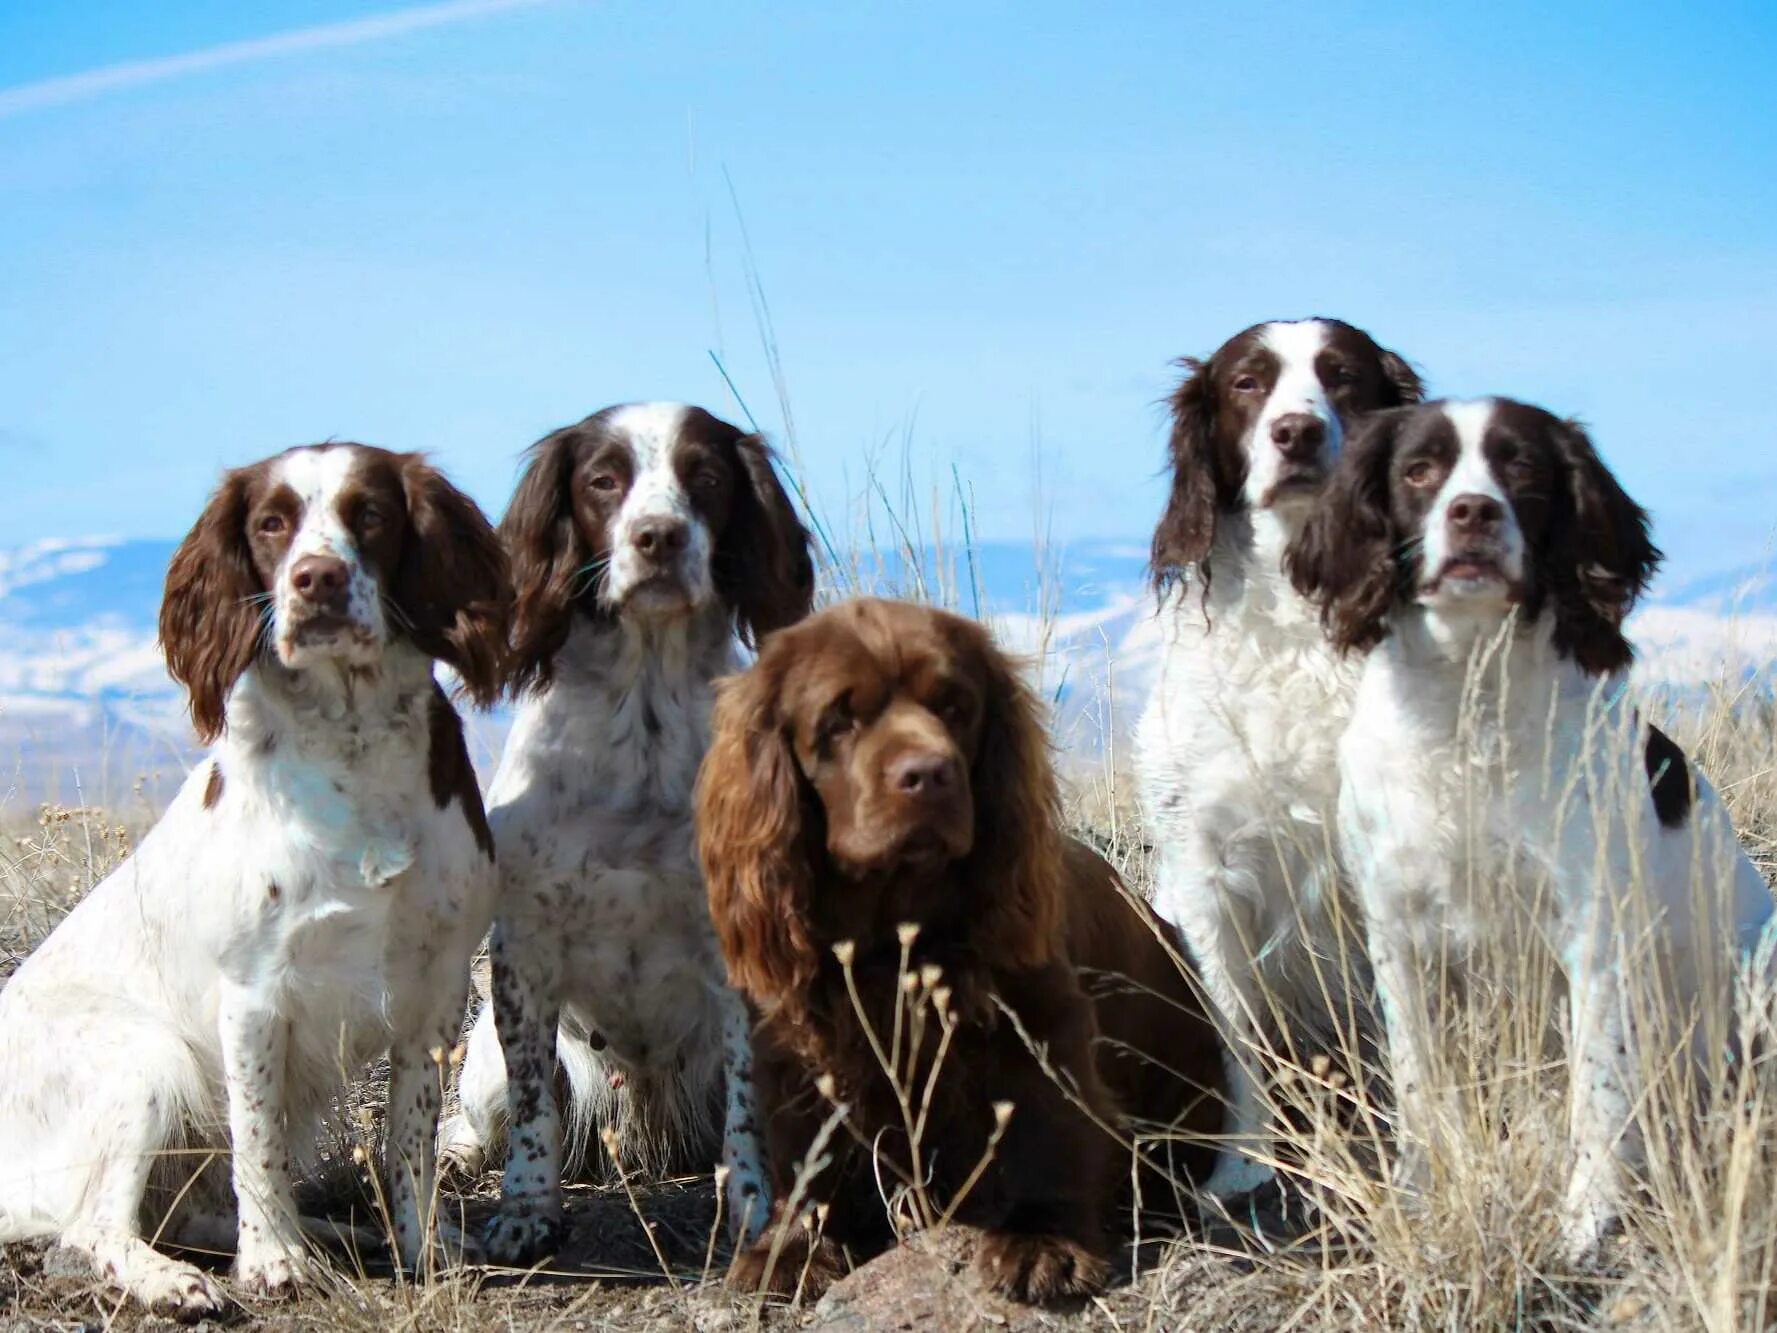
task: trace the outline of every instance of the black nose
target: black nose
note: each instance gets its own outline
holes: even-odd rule
[[[290,578],[294,590],[306,602],[324,604],[339,600],[344,593],[348,582],[349,572],[344,561],[335,557],[319,555],[311,555],[300,558],[292,567]]]
[[[892,788],[900,795],[925,799],[940,799],[954,791],[957,785],[957,766],[954,757],[942,753],[929,752],[903,755],[890,765],[889,777]]]
[[[1503,519],[1503,508],[1496,499],[1475,493],[1465,493],[1452,498],[1447,507],[1447,523],[1451,529],[1465,535],[1489,535],[1498,529]]]
[[[1271,425],[1271,438],[1281,454],[1288,460],[1295,462],[1312,462],[1318,457],[1326,438],[1326,423],[1317,415],[1310,413],[1291,413],[1278,417]]]
[[[631,542],[638,552],[654,561],[663,561],[679,554],[688,545],[689,531],[686,522],[673,518],[646,519],[636,525],[632,531]]]

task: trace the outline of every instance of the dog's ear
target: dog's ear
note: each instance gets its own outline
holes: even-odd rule
[[[403,629],[420,649],[455,669],[465,692],[479,707],[491,706],[504,684],[513,596],[505,553],[495,532],[478,506],[418,453],[400,456],[401,475],[409,525],[392,593],[404,616]]]
[[[514,695],[546,685],[552,679],[554,658],[568,638],[576,601],[597,583],[586,567],[592,555],[575,519],[572,504],[572,476],[580,435],[572,426],[548,435],[529,449],[523,474],[498,529],[508,559],[514,590],[509,687]]]
[[[1198,567],[1207,577],[1207,564],[1214,542],[1218,513],[1238,508],[1244,477],[1222,454],[1216,435],[1216,402],[1212,359],[1185,358],[1178,363],[1186,373],[1170,400],[1172,424],[1168,447],[1171,482],[1169,498],[1153,537],[1149,572],[1156,588],[1163,592],[1183,579],[1189,567]]]
[[[1320,604],[1321,621],[1331,643],[1341,652],[1369,649],[1387,635],[1387,619],[1398,597],[1405,575],[1398,556],[1400,541],[1392,516],[1389,489],[1390,467],[1398,435],[1413,409],[1397,408],[1371,414],[1363,420],[1341,454],[1315,507],[1285,553],[1285,569],[1298,592]]]
[[[715,552],[713,574],[719,594],[733,610],[738,634],[747,645],[756,646],[764,635],[804,618],[812,607],[815,586],[809,536],[775,470],[772,454],[758,434],[741,435],[733,444],[739,473],[729,513]]]
[[[1552,427],[1552,440],[1557,466],[1555,505],[1536,577],[1537,588],[1547,597],[1555,615],[1554,645],[1590,673],[1607,674],[1629,667],[1634,653],[1623,631],[1623,621],[1652,578],[1663,555],[1651,541],[1649,515],[1625,493],[1580,425],[1568,420]]]
[[[958,878],[970,895],[965,927],[980,957],[1008,967],[1038,967],[1056,956],[1065,922],[1064,849],[1060,801],[1041,705],[1009,659],[979,626],[969,621],[967,631],[974,638],[984,700],[983,725],[969,780],[975,808],[975,843]]]
[[[712,740],[699,772],[696,790],[696,835],[708,893],[710,915],[725,958],[730,981],[760,1008],[795,1021],[821,968],[810,928],[812,859],[815,853],[806,840],[801,776],[779,707],[777,674],[769,664],[756,664],[747,672],[719,683],[712,718]]]
[[[270,606],[253,560],[246,529],[253,468],[229,471],[169,563],[159,621],[159,637],[171,676],[188,690],[193,727],[204,744],[215,740],[224,728],[226,699],[232,687],[264,648]]]
[[[1392,398],[1383,406],[1413,406],[1423,401],[1424,389],[1420,376],[1403,357],[1391,350],[1379,347],[1378,352],[1384,376],[1392,391]]]

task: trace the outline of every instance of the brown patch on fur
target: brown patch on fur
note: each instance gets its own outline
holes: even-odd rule
[[[211,810],[217,805],[223,793],[224,787],[224,779],[220,763],[212,760],[210,771],[205,787],[202,799],[202,809]]]
[[[494,843],[475,773],[466,745],[460,718],[442,689],[435,687],[429,714],[429,747],[428,756],[430,789],[436,805],[441,810],[453,800],[459,803],[480,850],[491,861],[495,856]]]

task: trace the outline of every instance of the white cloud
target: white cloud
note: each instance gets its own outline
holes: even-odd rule
[[[221,44],[174,56],[123,62],[79,73],[0,89],[0,118],[91,100],[111,93],[232,66],[357,45],[546,4],[552,0],[447,0],[356,19],[292,30],[263,37]]]

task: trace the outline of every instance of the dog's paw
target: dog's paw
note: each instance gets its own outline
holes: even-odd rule
[[[296,1297],[310,1277],[306,1255],[278,1249],[254,1250],[244,1249],[237,1257],[235,1268],[235,1282],[247,1296],[255,1300],[282,1301]]]
[[[191,1265],[164,1258],[134,1275],[127,1285],[129,1293],[155,1315],[184,1323],[193,1323],[223,1315],[228,1309],[229,1303],[220,1286],[208,1275]]]
[[[737,1252],[730,1266],[727,1281],[731,1290],[744,1294],[765,1294],[788,1298],[800,1294],[804,1302],[816,1301],[844,1272],[843,1260],[837,1246],[825,1238],[816,1243],[806,1231],[798,1228],[777,1239],[778,1233],[769,1232],[751,1245]]]
[[[484,1238],[486,1257],[492,1262],[507,1266],[527,1266],[558,1251],[566,1235],[565,1219],[558,1203],[517,1204],[506,1203],[488,1224]]]
[[[1093,1294],[1103,1289],[1110,1272],[1106,1259],[1074,1240],[1059,1236],[991,1232],[983,1236],[975,1261],[982,1283],[995,1292],[1020,1302],[1039,1305]]]

